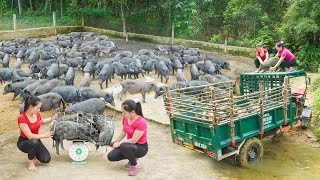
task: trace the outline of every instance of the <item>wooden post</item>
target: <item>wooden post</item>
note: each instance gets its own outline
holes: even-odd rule
[[[125,40],[126,44],[128,41],[128,32],[126,31]]]
[[[224,47],[224,53],[227,53],[227,36],[225,36]]]
[[[172,107],[171,100],[170,89],[168,85],[166,88],[166,98],[165,96],[166,101],[165,101],[167,104],[167,110],[166,108],[167,114],[171,120],[173,113],[172,115],[173,111],[172,113]]]
[[[262,83],[259,83],[259,90],[260,94],[258,95],[260,95],[259,99],[260,111],[260,134],[263,135],[264,133],[264,104],[263,95],[264,97],[263,92],[263,88]]]
[[[17,38],[17,34],[16,33],[17,29],[16,22],[16,14],[13,14],[13,25],[14,37]]]
[[[125,39],[126,36],[127,31],[126,33],[127,30],[126,29],[126,24],[125,13],[123,7],[123,5],[124,1],[122,0],[121,3],[121,7],[120,5],[121,10],[121,14],[123,25],[123,36]]]
[[[172,22],[172,31],[171,40],[171,44],[174,45],[174,36],[175,32],[174,34],[175,29],[174,26],[174,22]]]
[[[216,105],[217,105],[215,101],[216,100],[215,95],[215,88],[213,87],[211,88],[210,89],[211,95],[211,99],[212,109],[213,117],[212,124],[215,125],[219,123],[217,118]]]
[[[231,139],[230,144],[231,146],[235,146],[236,144],[235,140],[235,136],[234,127],[235,127],[234,122],[234,106],[233,91],[233,86],[230,86],[229,95],[230,99],[229,97],[229,101],[230,117],[230,133]]]
[[[53,25],[55,36],[57,35],[56,22],[56,14],[57,13],[53,12]]]
[[[81,26],[84,27],[85,22],[84,24],[84,17],[82,12]]]
[[[288,106],[288,91],[289,79],[287,75],[284,79],[284,83],[283,88],[284,88],[283,92],[284,90],[284,95],[283,99],[284,103],[284,119],[283,124],[286,125],[287,125],[287,114],[288,108],[287,110]]]
[[[176,97],[179,98],[180,98],[180,87],[179,85],[176,89]]]

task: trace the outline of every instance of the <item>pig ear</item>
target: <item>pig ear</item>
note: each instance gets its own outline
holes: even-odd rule
[[[25,91],[26,94],[31,95],[31,92],[30,92],[26,90]]]
[[[11,83],[7,84],[7,86],[10,90],[12,88]]]

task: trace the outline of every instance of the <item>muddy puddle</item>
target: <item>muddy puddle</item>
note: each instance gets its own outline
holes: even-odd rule
[[[320,149],[311,147],[308,144],[289,141],[273,142],[269,139],[263,140],[264,150],[264,156],[262,160],[247,167],[232,166],[231,159],[224,160],[220,162],[212,162],[212,169],[211,173],[213,174],[216,172],[223,175],[217,179],[221,179],[279,179],[284,180],[301,179],[308,180],[315,179],[320,179],[320,162],[319,164],[320,156]]]

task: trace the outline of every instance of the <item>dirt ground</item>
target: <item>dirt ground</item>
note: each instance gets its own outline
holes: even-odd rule
[[[170,131],[169,127],[155,123],[149,121],[148,132],[149,151],[146,157],[139,159],[138,164],[140,168],[140,172],[136,179],[176,179],[180,178],[189,179],[255,179],[259,177],[263,179],[295,179],[296,175],[295,172],[302,169],[292,168],[282,172],[277,171],[272,169],[274,163],[278,163],[282,165],[289,165],[293,162],[308,164],[309,169],[303,169],[303,172],[309,177],[319,177],[315,170],[320,168],[312,163],[320,158],[312,147],[318,147],[315,137],[309,138],[313,135],[311,131],[292,131],[284,136],[284,144],[270,144],[270,140],[266,139],[266,155],[264,165],[268,165],[268,169],[259,167],[249,168],[234,167],[228,160],[219,162],[201,154],[190,150],[172,143]],[[1,164],[0,169],[0,179],[107,179],[115,178],[124,179],[128,179],[127,171],[124,167],[127,161],[113,162],[109,162],[106,158],[106,151],[105,146],[96,151],[93,144],[87,143],[90,151],[87,165],[73,165],[68,154],[68,148],[72,142],[64,141],[66,151],[60,151],[60,155],[56,155],[55,151],[52,147],[52,139],[42,139],[51,154],[52,158],[51,162],[47,165],[37,164],[38,172],[27,172],[26,165],[27,156],[16,148],[16,144],[19,133],[17,123],[17,118],[19,114],[19,99],[12,101],[13,94],[2,95],[6,82],[0,86],[0,159]],[[221,73],[234,77],[238,76],[241,72],[252,72],[254,69],[253,60],[249,58],[219,54],[230,62],[232,70]],[[165,113],[157,113],[162,106],[161,99],[157,100],[152,99],[153,93],[147,97],[147,103],[142,106],[148,116],[152,117],[162,123],[167,123]],[[288,148],[286,142],[290,142],[292,148],[300,154],[300,145],[313,155],[308,158],[310,165],[289,153],[279,155],[283,158],[287,158],[285,162],[278,161],[279,157],[277,147],[288,152],[293,150]],[[156,44],[129,41],[129,43],[124,43],[123,40],[115,39],[113,41],[124,50],[132,50],[136,55],[139,49],[152,47]],[[111,108],[107,107],[104,114],[115,114],[115,138],[121,129],[121,114],[115,111]],[[82,77],[81,72],[77,72],[75,81],[75,85],[78,85]],[[115,88],[120,83],[121,79],[118,77],[111,81]],[[190,78],[189,68],[187,68],[183,71],[189,80]],[[96,78],[91,84],[92,87],[99,88]],[[40,132],[45,132],[49,129],[48,124],[42,127]],[[52,116],[52,112],[43,112],[42,117]],[[155,74],[151,74],[148,78],[159,81]],[[171,76],[169,82],[175,82],[175,77]],[[140,97],[139,95],[133,96],[128,95],[127,98],[136,97]],[[116,103],[119,108],[120,101],[116,99]],[[296,140],[303,145],[294,144]],[[13,57],[10,64],[14,64],[14,59]],[[109,153],[111,148],[107,148]]]

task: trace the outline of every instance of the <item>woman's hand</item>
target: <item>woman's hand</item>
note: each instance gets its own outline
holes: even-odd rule
[[[50,131],[44,134],[44,138],[49,138],[53,137],[54,133],[53,131]]]
[[[114,142],[112,145],[113,148],[118,148],[119,147],[121,143],[119,142]]]
[[[112,147],[114,146],[112,145],[116,142],[112,142],[107,146]]]

